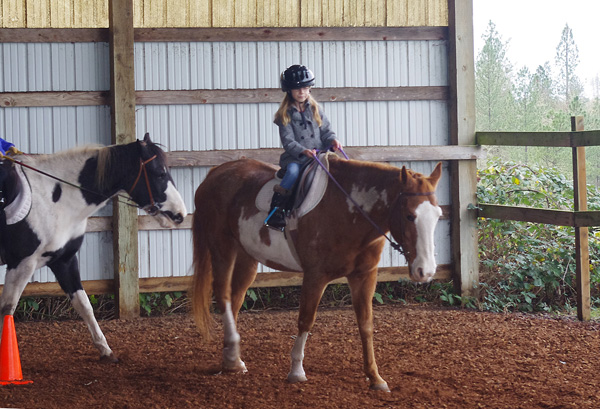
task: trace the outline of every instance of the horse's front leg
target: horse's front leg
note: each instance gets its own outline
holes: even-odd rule
[[[299,314],[298,321],[298,334],[295,340],[291,353],[291,369],[286,379],[291,383],[308,381],[303,368],[304,350],[308,335],[314,324],[316,318],[317,308],[323,293],[328,283],[322,279],[313,279],[305,272],[303,284],[302,284]]]
[[[364,365],[364,370],[370,384],[370,388],[374,390],[390,391],[389,387],[382,377],[379,375],[374,353],[373,340],[373,327],[372,300],[375,289],[377,277],[377,268],[376,267],[366,272],[355,272],[347,277],[351,291],[353,307],[356,315],[362,344]]]
[[[76,312],[82,317],[90,332],[94,346],[100,351],[100,361],[114,362],[118,361],[113,352],[108,345],[105,337],[101,330],[95,317],[88,297],[81,284],[80,275],[77,258],[72,251],[70,253],[51,261],[48,265],[55,275],[62,289],[68,296]]]

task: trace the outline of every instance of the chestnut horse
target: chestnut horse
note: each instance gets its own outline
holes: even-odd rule
[[[291,382],[307,381],[302,364],[307,337],[315,321],[317,308],[326,286],[333,280],[343,277],[347,278],[361,338],[365,371],[372,389],[389,391],[387,384],[378,373],[373,347],[372,301],[377,280],[377,268],[386,238],[381,234],[389,232],[400,245],[408,262],[411,279],[418,282],[429,282],[437,270],[434,255],[434,229],[442,213],[434,192],[441,175],[441,162],[428,177],[405,168],[401,169],[388,164],[341,159],[332,154],[329,165],[332,177],[339,185],[329,184],[319,204],[298,220],[295,248],[303,275],[298,322],[298,334],[291,352],[291,370],[286,378]],[[194,251],[193,311],[200,333],[207,339],[211,334],[210,306],[214,292],[217,307],[222,316],[224,332],[223,371],[246,372],[246,366],[240,358],[240,336],[236,328],[237,317],[247,291],[257,275],[257,261],[277,270],[298,271],[296,260],[284,258],[282,248],[287,244],[283,233],[264,226],[265,212],[258,209],[255,200],[261,187],[273,177],[276,168],[253,159],[240,159],[213,168],[196,191],[192,230]]]

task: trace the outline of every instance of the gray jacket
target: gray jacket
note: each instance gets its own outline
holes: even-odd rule
[[[291,119],[289,123],[285,126],[278,123],[281,142],[285,152],[280,157],[279,165],[284,170],[290,162],[294,162],[303,163],[311,159],[301,153],[306,149],[327,150],[336,138],[335,134],[330,128],[330,123],[319,106],[319,111],[322,121],[322,125],[320,128],[313,116],[312,110],[307,101],[305,111],[302,113],[292,106],[288,111]]]

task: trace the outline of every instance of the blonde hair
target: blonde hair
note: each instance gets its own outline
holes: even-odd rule
[[[279,107],[279,108],[275,114],[274,121],[275,124],[280,125],[287,126],[291,119],[289,113],[289,108],[293,105],[294,101],[291,95],[291,92],[287,92],[285,96]],[[319,104],[309,93],[308,100],[311,109],[313,113],[313,117],[317,123],[320,128],[322,125],[322,119],[319,112]]]

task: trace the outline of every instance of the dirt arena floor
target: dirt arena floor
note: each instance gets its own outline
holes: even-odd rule
[[[44,322],[17,322],[16,327],[24,377],[35,382],[26,386],[0,386],[0,407],[11,408],[286,408],[593,408],[600,407],[600,323],[579,323],[571,318],[554,318],[516,314],[496,314],[418,306],[380,306],[375,309],[375,346],[380,372],[389,385],[392,393],[370,391],[362,372],[361,347],[352,308],[321,309],[306,348],[305,365],[308,382],[290,385],[286,381],[297,316],[296,311],[267,311],[243,313],[240,318],[243,357],[249,370],[247,374],[217,374],[221,340],[202,345],[191,317],[183,314],[129,321],[112,320],[100,322],[111,346],[120,359],[118,364],[101,364],[82,321]]]

